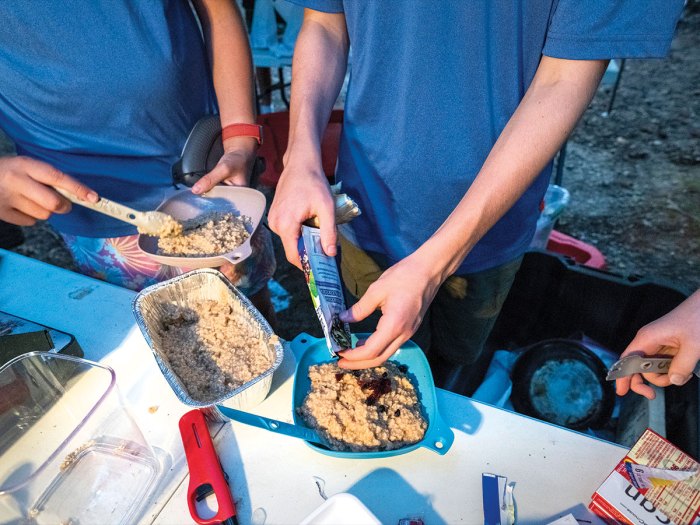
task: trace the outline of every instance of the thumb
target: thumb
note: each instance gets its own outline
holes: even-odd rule
[[[679,352],[672,360],[669,369],[669,380],[671,384],[679,386],[685,384],[692,376],[694,370],[698,362],[698,348],[694,349],[687,347],[682,347]]]
[[[219,163],[210,172],[203,176],[200,180],[196,182],[192,188],[192,193],[199,194],[205,193],[224,180],[229,177],[229,171],[226,165]]]

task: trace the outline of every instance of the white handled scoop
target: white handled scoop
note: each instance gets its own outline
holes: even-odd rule
[[[172,216],[162,212],[156,211],[141,212],[102,197],[97,203],[85,201],[70,193],[60,188],[53,188],[74,203],[136,226],[139,233],[161,237],[166,236],[173,236],[181,234],[183,229],[181,223],[175,220]]]

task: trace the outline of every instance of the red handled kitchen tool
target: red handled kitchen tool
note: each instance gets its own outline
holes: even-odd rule
[[[203,413],[198,408],[183,415],[179,422],[179,426],[185,452],[190,475],[188,490],[188,505],[191,515],[195,522],[202,525],[210,525],[221,523],[228,525],[238,525],[235,506],[227,481],[227,476],[222,468],[207,427]],[[216,496],[218,507],[216,515],[206,519],[199,516],[196,507],[196,502],[203,500],[213,492]]]

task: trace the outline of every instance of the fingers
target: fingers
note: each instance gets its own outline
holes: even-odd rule
[[[366,368],[379,365],[385,361],[399,349],[411,336],[412,332],[393,320],[390,315],[383,315],[378,322],[376,331],[361,345],[353,349],[340,352],[341,359],[338,365],[344,368],[357,369]]]
[[[279,236],[282,242],[286,258],[290,264],[291,264],[302,270],[299,253],[299,241],[301,234],[301,227],[304,221],[308,218],[307,214],[294,208],[286,207],[286,205],[279,205],[274,202],[268,215],[268,223],[271,230]]]
[[[658,353],[663,348],[663,344],[649,337],[644,330],[640,330],[626,348],[621,354],[620,357],[624,357],[628,355],[636,354],[641,355],[653,355]]]
[[[66,214],[71,210],[72,206],[70,201],[55,191],[50,187],[34,181],[27,187],[27,191],[22,194],[17,196],[15,206],[19,210],[24,212],[39,220],[47,220],[52,213]]]
[[[71,209],[71,202],[56,191],[58,189],[68,192],[85,201],[97,202],[100,198],[95,192],[75,179],[46,163],[27,157],[20,156],[2,159],[0,170],[0,213],[9,220],[18,225],[31,225],[37,220],[46,220],[54,213],[68,213]]]
[[[692,376],[694,370],[698,362],[697,352],[693,351],[690,351],[690,348],[684,347],[672,360],[669,368],[668,379],[671,384],[678,386],[685,384]]]
[[[46,220],[54,213],[68,213],[71,209],[71,202],[49,187],[36,181],[30,177],[26,177],[16,184],[15,190],[17,190],[5,204],[5,213],[10,221],[16,224],[26,226],[34,224],[38,220]]]
[[[245,178],[234,177],[230,177],[230,178],[224,180],[223,183],[224,185],[233,186],[245,186],[243,187],[249,186],[249,184],[245,179]]]
[[[373,292],[371,286],[364,295],[352,306],[343,312],[341,312],[339,316],[342,321],[352,323],[362,321],[380,307],[379,303],[372,292]]]
[[[636,375],[631,376],[631,381],[630,386],[631,390],[647,398],[648,399],[653,400],[656,395],[654,389],[648,385],[644,384],[643,378],[638,374],[634,374]]]
[[[655,394],[654,389],[644,384],[644,379],[652,384],[661,387],[669,386],[669,380],[666,374],[655,374],[634,374],[630,376],[624,377],[616,380],[616,394],[619,396],[625,396],[630,390],[642,395],[650,399],[655,399]]]
[[[375,331],[363,345],[340,353],[341,359],[339,366],[349,368],[362,368],[379,365],[396,352],[418,329],[437,288],[433,281],[416,278],[415,267],[408,259],[404,259],[384,272],[378,280],[370,286],[362,298],[354,305],[340,316],[342,320],[357,321],[364,319],[380,307],[382,314]]]
[[[663,387],[673,384],[679,386],[686,384],[692,376],[700,358],[700,330],[698,330],[700,317],[700,302],[694,302],[700,298],[700,293],[696,293],[673,310],[657,320],[642,327],[621,355],[624,356],[639,353],[649,356],[656,355],[673,356],[669,367],[668,374],[644,374],[643,378],[638,374],[629,379],[629,383],[620,379],[617,384],[618,392],[622,395],[626,392],[627,386],[632,390],[651,399],[653,395],[653,388],[643,383],[643,379],[656,386]]]
[[[669,375],[666,374],[648,373],[646,374],[642,374],[642,377],[648,382],[652,384],[660,387],[664,387],[669,386],[670,382]]]
[[[192,192],[196,194],[202,194],[209,191],[218,184],[224,182],[234,185],[246,186],[247,182],[244,171],[234,172],[231,167],[223,163],[219,163],[214,169],[200,179],[192,188]]]
[[[70,202],[66,207],[64,204],[64,199],[59,198],[59,194],[42,185],[40,189],[49,194],[47,199],[43,200],[44,204],[39,204],[34,200],[29,198],[24,195],[20,195],[16,197],[14,205],[15,210],[28,216],[36,220],[46,220],[51,216],[52,212],[57,212],[66,213],[62,209],[67,208],[66,211],[70,210]],[[50,204],[46,204],[48,201]]]
[[[292,228],[285,228],[285,231],[279,233],[288,262],[300,269],[302,269],[301,263],[298,250],[299,250],[299,240],[300,234],[299,230],[294,231]]]
[[[214,169],[204,176],[192,186],[191,191],[196,194],[200,194],[205,193],[213,188],[219,182],[224,179],[228,172],[223,166],[217,165]]]
[[[294,266],[301,267],[298,252],[298,241],[303,223],[309,219],[318,218],[320,226],[321,240],[324,252],[330,256],[334,256],[337,252],[336,244],[337,236],[335,229],[335,202],[323,172],[314,166],[310,166],[304,166],[291,168],[287,166],[281,176],[275,192],[275,196],[268,215],[270,229],[281,237],[287,259]]]
[[[271,231],[277,234],[280,238],[282,242],[285,255],[289,263],[301,269],[301,267],[298,250],[298,242],[300,234],[301,221],[289,214],[279,202],[276,195],[268,214],[268,225]]]
[[[25,167],[27,173],[30,177],[39,182],[46,185],[61,188],[75,195],[80,199],[94,203],[99,202],[99,196],[91,189],[70,176],[50,165],[41,161],[27,157],[23,157],[21,161]]]
[[[362,369],[369,368],[381,365],[395,353],[408,338],[401,337],[395,338],[389,333],[385,334],[378,324],[377,331],[368,338],[364,344],[353,349],[344,351],[340,353],[341,358],[338,363],[338,367],[349,369]]]
[[[334,205],[329,206],[323,206],[318,211],[318,217],[320,225],[321,242],[325,254],[332,257],[336,255],[337,251],[337,235],[335,219],[335,212]]]
[[[669,355],[675,355],[679,350],[680,346],[677,334],[678,329],[668,326],[663,323],[662,318],[639,329],[635,336],[620,357],[632,354],[640,354],[650,356],[658,354]]]
[[[630,375],[616,380],[615,388],[617,396],[623,396],[627,394],[630,389],[631,379]]]
[[[30,216],[18,211],[14,209],[9,210],[5,210],[0,219],[1,219],[11,224],[14,224],[18,226],[32,226],[36,223],[36,219]]]
[[[219,270],[230,282],[235,284],[243,275],[237,271],[237,267],[231,263],[226,263],[220,267],[219,266]]]
[[[301,269],[301,265],[298,250],[299,248],[298,243],[300,235],[301,225],[304,219],[297,215],[291,212],[291,208],[286,208],[284,204],[279,204],[279,200],[274,200],[268,215],[268,223],[271,230],[278,235],[281,239],[286,257],[289,263]]]
[[[249,172],[247,159],[243,155],[236,153],[227,153],[222,157],[214,168],[207,174],[202,177],[192,188],[192,193],[199,194],[205,193],[221,182],[232,185],[248,186],[248,180],[247,173]]]
[[[668,386],[668,376],[660,374],[634,374],[616,380],[616,391],[617,395],[622,396],[626,395],[630,390],[649,399],[655,399],[655,394],[654,389],[644,383],[644,379],[658,386]],[[624,351],[621,353],[620,358],[630,355],[654,355],[661,352],[665,347],[659,341],[658,337],[651,337],[643,328],[635,336]]]

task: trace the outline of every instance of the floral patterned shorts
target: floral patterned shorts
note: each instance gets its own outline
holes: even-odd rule
[[[72,255],[80,272],[87,275],[123,287],[138,291],[146,287],[189,271],[189,268],[166,266],[152,260],[137,247],[138,235],[109,238],[92,238],[60,233]],[[254,234],[251,241],[252,255],[235,267],[236,279],[233,283],[241,292],[250,297],[263,289],[276,271],[276,264],[270,231],[261,225]]]

